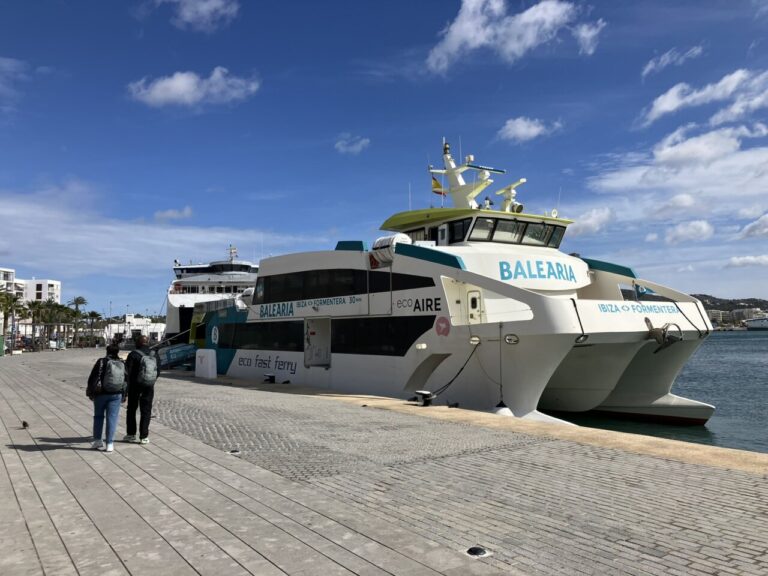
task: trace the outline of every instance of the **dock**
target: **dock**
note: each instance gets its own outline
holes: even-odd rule
[[[90,449],[93,405],[84,395],[90,367],[103,350],[64,350],[0,357],[0,573],[4,575],[280,575],[573,575],[612,574],[657,575],[768,575],[768,455],[594,429],[531,422],[443,406],[421,407],[401,400],[336,394],[287,384],[253,383],[225,377],[201,381],[188,372],[165,371],[157,382],[149,445],[124,443],[124,409],[113,454]],[[466,553],[473,546],[486,552],[479,557]]]

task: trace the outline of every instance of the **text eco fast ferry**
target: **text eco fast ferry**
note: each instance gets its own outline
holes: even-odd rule
[[[677,374],[711,329],[701,304],[690,296],[636,277],[630,268],[561,253],[559,246],[570,221],[551,215],[526,214],[515,193],[524,178],[496,192],[502,199],[501,211],[479,206],[475,199],[492,181],[489,174],[503,172],[475,164],[471,155],[458,167],[445,143],[443,152],[444,168],[431,172],[445,176],[454,207],[414,210],[392,215],[381,227],[395,234],[377,240],[369,251],[361,241],[340,241],[335,250],[292,254],[262,260],[254,293],[238,298],[233,306],[208,305],[205,324],[207,346],[216,350],[219,372],[239,377],[310,385],[342,392],[374,394],[406,398],[429,393],[437,402],[537,419],[549,419],[539,409],[564,412],[596,410],[688,423],[705,423],[714,407],[669,393]],[[476,181],[465,183],[463,172],[476,171]]]

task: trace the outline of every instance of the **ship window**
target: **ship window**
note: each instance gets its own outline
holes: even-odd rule
[[[304,342],[303,321],[283,321],[275,322],[233,323],[219,325],[219,348],[292,351],[303,351]]]
[[[413,241],[421,241],[426,240],[426,231],[422,228],[421,228],[405,232],[411,239]]]
[[[494,242],[511,243],[520,243],[523,231],[525,228],[525,223],[514,220],[499,220],[496,227],[493,237]]]
[[[332,320],[331,332],[332,336],[331,348],[333,353],[398,356],[404,356],[416,340],[433,326],[434,316],[398,316],[390,317],[338,319]]]
[[[478,218],[475,223],[470,234],[469,239],[471,241],[486,241],[490,240],[495,224],[495,219],[483,218]]]
[[[529,245],[542,246],[546,245],[548,237],[551,232],[551,228],[542,223],[528,223],[522,242]]]
[[[448,223],[449,229],[449,243],[454,243],[463,242],[469,229],[472,218],[467,218],[461,220],[450,222]]]
[[[548,243],[548,246],[554,248],[558,248],[562,240],[565,231],[565,227],[559,226],[554,226],[553,231]]]

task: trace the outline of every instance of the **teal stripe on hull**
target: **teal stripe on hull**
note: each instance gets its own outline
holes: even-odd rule
[[[212,334],[215,326],[218,332],[218,325],[226,323],[242,323],[246,321],[248,312],[239,310],[233,305],[223,309],[207,313],[204,318],[206,334],[206,348],[213,349],[216,351],[217,364],[217,374],[227,374],[237,351],[237,350],[229,348],[219,348],[218,345],[213,343]]]
[[[581,259],[588,264],[589,268],[595,270],[608,272],[633,278],[638,278],[631,268],[608,262],[585,258]]]
[[[397,243],[395,246],[395,253],[401,255],[419,259],[459,269],[466,270],[463,260],[460,257],[437,250],[421,246],[409,244]]]

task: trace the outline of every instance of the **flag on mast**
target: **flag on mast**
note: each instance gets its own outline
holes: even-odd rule
[[[432,192],[439,195],[444,196],[446,195],[446,193],[439,181],[433,176],[432,177]]]

